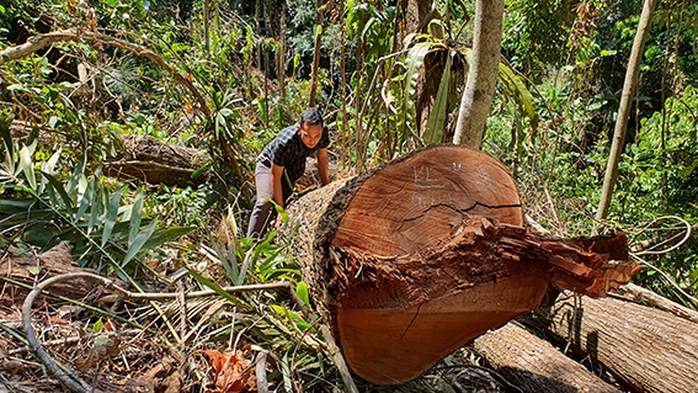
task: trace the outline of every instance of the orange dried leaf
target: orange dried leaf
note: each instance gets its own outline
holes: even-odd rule
[[[209,364],[214,368],[216,376],[222,369],[224,364],[226,363],[227,359],[224,355],[217,350],[201,350],[197,351],[205,355],[208,358]]]
[[[69,322],[62,318],[58,317],[49,317],[49,322],[53,324],[66,325],[70,324],[69,323]]]
[[[245,376],[248,370],[249,361],[238,357],[234,351],[228,351],[221,353],[216,350],[202,350],[197,351],[205,355],[208,359],[210,365],[214,368],[215,372],[214,385],[220,389],[216,392],[229,393],[238,393],[242,392],[246,389]]]

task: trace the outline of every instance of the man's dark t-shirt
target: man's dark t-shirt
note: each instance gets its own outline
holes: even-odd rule
[[[328,128],[323,128],[321,139],[314,148],[310,149],[302,142],[298,125],[293,125],[280,131],[273,141],[267,145],[257,159],[259,162],[269,166],[273,163],[278,166],[284,167],[284,172],[286,172],[292,184],[303,175],[305,168],[306,158],[315,151],[321,148],[327,148],[330,143]]]

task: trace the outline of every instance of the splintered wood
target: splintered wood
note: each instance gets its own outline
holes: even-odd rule
[[[487,153],[461,146],[441,145],[418,151],[351,179],[336,183],[306,195],[289,209],[293,228],[298,230],[294,249],[302,264],[317,309],[330,322],[336,339],[352,371],[366,380],[378,384],[397,384],[415,378],[452,351],[487,331],[539,307],[549,285],[598,297],[628,281],[638,271],[635,263],[608,263],[612,259],[627,260],[626,238],[622,233],[591,239],[553,239],[530,233],[524,225],[523,207],[513,180],[503,164]]]

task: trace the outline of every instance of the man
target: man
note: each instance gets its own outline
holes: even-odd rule
[[[257,192],[257,200],[250,217],[247,237],[261,237],[266,231],[267,223],[277,215],[273,205],[267,198],[284,208],[288,199],[291,195],[295,181],[304,173],[306,158],[312,153],[317,151],[318,169],[322,185],[329,183],[328,159],[327,148],[330,142],[328,130],[323,126],[322,116],[318,109],[312,107],[305,110],[301,115],[299,124],[283,129],[272,142],[267,145],[257,159],[255,177]],[[277,219],[276,228],[280,226],[281,221]]]

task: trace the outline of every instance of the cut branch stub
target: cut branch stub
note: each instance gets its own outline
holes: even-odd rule
[[[377,384],[397,384],[415,378],[439,360],[484,332],[539,307],[549,284],[598,297],[630,278],[636,270],[635,264],[608,265],[609,257],[627,256],[625,236],[621,233],[609,237],[592,239],[551,239],[529,233],[524,226],[523,206],[513,180],[503,164],[487,153],[462,146],[442,145],[423,149],[351,179],[335,183],[306,195],[289,208],[293,228],[298,230],[294,251],[301,261],[317,309],[331,324],[333,332],[351,369],[362,378]]]

